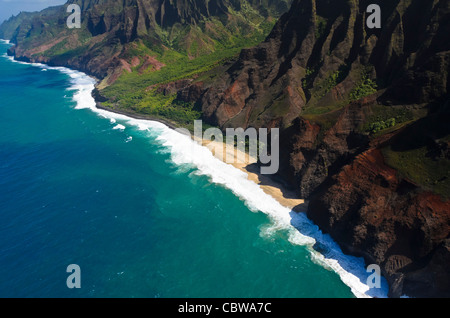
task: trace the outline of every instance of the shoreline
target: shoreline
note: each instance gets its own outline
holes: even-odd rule
[[[264,175],[258,172],[257,160],[245,152],[243,153],[234,146],[234,152],[232,155],[234,159],[234,162],[229,164],[247,174],[247,179],[257,184],[267,194],[271,196],[283,206],[288,208],[296,212],[306,212],[308,205],[306,200],[300,198],[296,195],[294,190],[285,185],[280,181],[269,175]],[[96,100],[96,107],[103,110],[130,117],[134,119],[155,121],[163,124],[174,130],[181,128],[174,123],[168,120],[148,115],[131,112],[104,107],[100,102]],[[226,163],[224,160],[224,156],[220,156],[212,151],[217,147],[223,149],[223,154],[227,154],[226,147],[226,143],[217,141],[204,140],[200,143],[193,135],[192,139],[203,146],[209,149],[215,157]],[[246,158],[243,160],[239,160],[239,158]],[[93,98],[95,99],[95,94],[93,94]]]
[[[274,223],[268,230],[270,231],[287,230],[289,234],[288,240],[293,244],[303,246],[311,253],[311,259],[314,263],[333,271],[339,276],[342,282],[348,286],[357,298],[374,297],[387,297],[388,286],[384,282],[381,290],[371,288],[364,283],[368,277],[363,259],[359,257],[344,254],[338,244],[327,235],[323,234],[320,230],[312,221],[308,219],[305,213],[295,213],[295,210],[287,207],[293,205],[306,212],[307,206],[305,201],[297,198],[292,199],[291,194],[295,192],[274,178],[266,175],[261,175],[251,169],[254,165],[250,160],[233,164],[228,164],[216,157],[207,146],[211,143],[207,141],[203,145],[197,142],[193,143],[211,154],[223,164],[227,165],[230,169],[223,167],[226,178],[225,182],[220,177],[212,182],[224,185],[249,204],[270,217]],[[99,105],[94,95],[95,86],[99,81],[83,72],[64,67],[53,67],[40,63],[34,63],[18,61],[11,57],[12,61],[50,69],[56,69],[71,76],[74,85],[71,89],[79,91],[73,96],[77,104],[76,109],[89,109],[101,116],[107,118],[115,118],[122,120],[140,120],[158,123],[165,126],[170,133],[172,139],[178,128],[177,124],[147,115],[141,115],[124,111],[118,111]],[[232,178],[233,168],[243,174],[241,180]],[[81,75],[92,80],[77,86]],[[206,165],[206,171],[201,171],[208,175],[211,170]],[[267,200],[261,200],[260,194],[267,196]],[[221,142],[215,145],[224,147],[225,143]],[[242,188],[243,183],[247,183],[248,188]],[[322,246],[320,250],[315,249],[316,245]]]
[[[296,212],[306,212],[307,206],[307,201],[297,197],[294,190],[281,183],[272,176],[268,175],[264,175],[258,172],[257,159],[251,157],[248,153],[239,151],[235,146],[234,153],[231,154],[234,158],[234,162],[229,164],[247,174],[247,179],[257,184],[264,192],[272,197],[282,205]],[[202,145],[210,150],[216,158],[223,160],[225,156],[216,154],[213,150],[223,148],[223,154],[230,154],[227,150],[226,143],[217,141],[202,140]],[[239,160],[239,158],[246,158],[243,160]]]
[[[243,172],[247,175],[247,179],[257,184],[265,193],[273,198],[283,206],[299,213],[306,213],[308,206],[307,201],[298,197],[294,190],[284,184],[280,179],[276,180],[273,176],[267,175],[263,175],[257,171],[257,167],[255,167],[257,161],[246,153],[237,153],[240,151],[235,147],[233,156],[235,160],[230,165]],[[103,106],[99,100],[97,86],[99,79],[92,76],[76,70],[78,72],[82,73],[91,78],[95,81],[94,88],[90,93],[95,103],[95,108],[105,111],[129,117],[133,119],[154,121],[165,125],[170,129],[175,130],[182,127],[171,121],[166,119],[144,114],[140,114],[132,111],[121,110]],[[226,143],[215,141],[203,141],[201,145],[209,149],[215,157],[225,162],[221,157],[215,155],[208,145],[223,147],[226,154]],[[51,68],[57,68],[62,67],[71,69],[65,66],[52,66],[40,63],[36,63],[31,61],[23,61],[12,56],[13,60],[18,62],[30,64],[38,64],[45,65]],[[1,39],[6,44],[11,43],[7,40]],[[243,161],[238,160],[238,158],[247,158]]]
[[[296,212],[302,212],[306,213],[308,206],[307,201],[298,197],[293,189],[287,186],[278,178],[268,175],[263,175],[257,171],[256,160],[252,158],[246,153],[238,153],[239,150],[235,147],[235,152],[232,156],[236,159],[230,164],[247,175],[248,180],[252,181],[262,188],[264,192],[272,197],[282,205]],[[175,130],[182,127],[171,121],[166,119],[144,114],[140,114],[132,111],[121,110],[103,106],[99,100],[97,86],[99,79],[86,74],[95,81],[94,89],[90,94],[94,100],[96,108],[102,110],[125,116],[139,120],[146,120],[158,122],[165,125],[171,129]],[[222,142],[220,146],[218,141],[203,141],[202,145],[209,149],[212,152],[208,145],[223,147],[225,154],[226,143]],[[14,60],[22,63],[39,64],[45,65],[41,63],[35,63],[31,61],[23,61],[12,56]],[[213,153],[215,157],[223,161],[224,158],[217,156]],[[246,158],[244,162],[237,159],[242,157]],[[2,39],[7,45],[11,42]],[[50,67],[54,67],[47,64]],[[66,68],[66,66],[61,66]]]
[[[302,246],[309,251],[311,261],[316,264],[334,272],[338,275],[343,284],[347,285],[356,298],[388,298],[389,285],[382,275],[381,288],[375,288],[366,284],[369,277],[364,259],[355,255],[348,255],[343,252],[341,246],[328,235],[323,233],[320,228],[307,217],[308,202],[295,196],[295,191],[287,187],[277,180],[273,176],[263,175],[255,171],[257,167],[255,158],[250,158],[247,153],[239,153],[245,156],[245,160],[236,161],[232,164],[226,163],[222,156],[218,156],[211,150],[215,147],[226,147],[226,143],[218,141],[207,141],[197,142],[192,134],[190,138],[198,147],[205,148],[213,157],[231,168],[243,173],[243,177],[249,182],[249,188],[245,192],[257,193],[260,191],[274,202],[265,206],[266,202],[259,202],[252,199],[248,202],[251,206],[256,202],[257,209],[271,218],[273,223],[267,230],[270,237],[272,231],[288,230],[288,240],[291,244]],[[173,133],[180,133],[175,130],[180,127],[173,123],[148,115],[143,115],[115,110],[101,106],[94,96],[93,90],[90,95],[94,100],[96,109],[137,120],[152,121],[163,125]],[[232,184],[225,183],[212,180],[212,182],[224,185],[236,195],[247,201],[249,197],[242,197],[242,193],[236,192],[235,181],[240,182],[238,177]],[[239,158],[238,149],[234,146],[234,159]],[[274,208],[273,203],[279,206]]]
[[[167,126],[171,129],[175,130],[180,127],[177,126],[176,123],[170,121],[165,119],[155,117],[150,115],[140,114],[133,112],[129,112],[121,110],[118,110],[106,107],[102,105],[96,100],[94,95],[92,96],[94,99],[96,104],[96,108],[107,111],[117,114],[140,120],[146,120],[158,122]]]

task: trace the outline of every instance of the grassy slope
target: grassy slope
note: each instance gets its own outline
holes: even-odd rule
[[[450,199],[450,162],[449,157],[442,154],[437,144],[445,145],[450,143],[450,127],[448,127],[448,121],[442,121],[440,117],[449,115],[435,114],[419,120],[411,124],[389,144],[381,149],[387,163],[398,171],[400,176],[406,178],[425,189],[440,195],[447,200]]]

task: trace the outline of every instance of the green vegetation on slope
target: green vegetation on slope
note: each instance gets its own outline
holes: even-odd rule
[[[82,9],[83,18],[81,29],[67,29],[65,20],[69,15],[66,11],[66,5],[58,6],[30,14],[23,14],[11,19],[0,26],[0,32],[17,44],[11,52],[19,57],[80,69],[103,80],[98,88],[100,92],[108,101],[103,106],[116,108],[164,117],[183,123],[199,117],[199,112],[193,106],[176,104],[174,94],[159,91],[157,86],[179,80],[200,76],[238,53],[242,48],[253,46],[263,41],[272,29],[278,17],[287,10],[291,0],[263,1],[247,0],[238,1],[216,0],[212,3],[204,0],[182,0],[178,1],[150,0],[120,2],[111,0],[76,0]]]
[[[410,180],[418,185],[443,197],[446,199],[450,199],[450,160],[444,158],[440,159],[429,158],[427,146],[424,146],[419,148],[405,151],[394,151],[391,147],[383,148],[383,154],[387,164],[397,170],[401,176]]]
[[[215,74],[214,69],[219,67],[226,61],[236,56],[244,48],[253,46],[263,41],[276,22],[275,18],[262,16],[260,12],[244,0],[240,5],[240,10],[233,10],[232,6],[228,7],[229,14],[227,17],[213,16],[200,20],[196,25],[176,23],[169,28],[156,27],[155,32],[159,40],[155,40],[152,36],[141,36],[132,42],[127,44],[119,57],[131,65],[133,60],[139,59],[139,65],[131,66],[131,72],[123,70],[119,77],[111,84],[101,85],[101,95],[110,100],[103,106],[164,118],[183,126],[190,125],[194,119],[199,119],[202,115],[193,105],[177,102],[175,92],[169,93],[157,89],[164,85],[184,79],[193,79],[202,78],[211,80]],[[155,68],[144,64],[149,56],[160,65]]]
[[[450,129],[447,122],[439,120],[440,116],[449,116],[444,114],[435,114],[428,117],[421,119],[407,127],[404,131],[394,138],[393,142],[383,148],[382,150],[386,163],[398,171],[401,177],[406,178],[425,189],[440,195],[446,199],[450,199]]]
[[[161,53],[153,51],[141,43],[137,43],[134,47],[134,51],[130,52],[130,56],[139,57],[152,56],[165,65],[159,70],[149,69],[143,72],[139,71],[142,64],[132,68],[132,72],[124,71],[120,77],[111,85],[104,88],[100,93],[111,101],[108,103],[104,103],[104,106],[111,106],[113,102],[119,109],[131,110],[139,113],[161,117],[174,121],[180,125],[185,126],[200,118],[202,114],[191,105],[187,105],[174,100],[177,96],[173,94],[165,95],[157,89],[162,85],[184,79],[191,79],[201,76],[214,68],[219,66],[230,58],[237,55],[242,48],[240,47],[220,50],[210,54],[191,59],[187,56],[183,54],[170,49],[165,50]]]
[[[368,96],[377,92],[377,86],[376,82],[375,82],[366,76],[363,77],[363,78],[354,89],[350,92],[349,97],[350,101],[355,101],[367,96]]]

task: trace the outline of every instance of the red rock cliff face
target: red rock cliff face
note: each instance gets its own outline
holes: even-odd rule
[[[369,0],[294,0],[290,10],[281,17],[266,40],[256,47],[243,50],[236,60],[221,66],[213,81],[186,79],[160,86],[160,94],[177,94],[179,100],[197,103],[207,122],[222,127],[281,127],[280,174],[296,189],[299,196],[310,200],[308,215],[350,253],[364,256],[368,263],[380,264],[389,282],[392,296],[450,296],[450,269],[449,202],[429,189],[402,176],[400,172],[387,164],[382,150],[406,129],[418,139],[425,140],[429,151],[449,161],[450,111],[450,2],[446,0],[380,0],[382,29],[370,30],[365,25]],[[30,52],[39,53],[48,49],[42,42],[57,41],[67,35],[68,47],[78,48],[81,42],[62,29],[58,39],[43,30],[41,20],[55,14],[52,10],[16,29],[13,41],[17,44],[10,53],[17,56],[59,65],[67,65],[104,78],[121,63],[120,54],[127,52],[124,44],[143,36],[157,44],[162,42],[156,37],[147,37],[156,26],[168,27],[182,21],[195,24],[199,17],[207,17],[225,12],[227,7],[239,8],[239,0],[195,1],[129,0],[123,2],[107,0],[70,1],[80,3],[89,11],[87,25],[93,41],[78,54],[71,56],[57,56],[51,60],[40,54],[31,56]],[[418,119],[433,117],[437,119],[424,129],[415,130]],[[372,123],[385,128],[391,118],[395,123],[378,135],[370,128]],[[289,3],[285,1],[252,0],[253,5]],[[450,178],[449,171],[443,170],[441,183]],[[53,21],[55,28],[63,27],[65,21]],[[57,16],[65,16],[64,8],[59,6]],[[28,33],[36,35],[33,40],[26,37]],[[113,72],[112,80],[121,74]],[[439,134],[433,126],[441,126]]]
[[[281,130],[281,162],[279,174],[294,186],[301,197],[310,199],[308,214],[324,231],[329,233],[348,253],[364,256],[368,264],[375,263],[380,265],[390,285],[390,296],[450,296],[450,201],[401,175],[397,170],[386,164],[382,149],[392,143],[395,137],[407,127],[414,132],[414,122],[420,117],[435,116],[443,129],[437,134],[432,125],[415,133],[439,146],[442,153],[450,135],[448,111],[450,82],[448,77],[450,65],[450,3],[446,1],[379,1],[382,11],[382,30],[370,30],[365,27],[366,8],[370,1],[344,1],[298,0],[293,3],[290,11],[281,18],[265,42],[254,48],[242,51],[240,57],[213,83],[205,83],[200,101],[205,119],[222,127],[273,127],[274,122]],[[383,122],[394,109],[409,113],[419,110],[429,113],[417,117],[413,116],[378,135],[369,132],[368,127],[376,121]],[[379,85],[369,94],[357,94],[358,89],[371,83],[368,79]],[[449,177],[449,170],[441,171],[442,181]],[[394,120],[400,120],[401,116],[391,115]]]
[[[386,277],[391,285],[391,296],[411,295],[448,296],[448,287],[450,283],[449,270],[446,265],[450,262],[449,238],[450,228],[450,201],[445,202],[438,196],[428,192],[423,192],[415,185],[399,178],[395,170],[385,164],[380,150],[372,148],[356,157],[352,163],[346,166],[332,178],[330,186],[318,191],[312,200],[308,215],[339,242],[347,252],[363,255],[368,263],[380,264]]]
[[[298,0],[293,2],[291,9],[281,17],[266,41],[254,48],[243,50],[237,61],[208,88],[201,101],[205,119],[220,126],[263,126],[275,118],[281,119],[281,126],[286,127],[307,108],[327,105],[347,101],[351,92],[361,81],[361,75],[366,71],[370,78],[379,80],[379,85],[386,90],[383,95],[384,103],[393,104],[425,103],[433,100],[445,98],[449,91],[448,76],[450,46],[447,35],[450,30],[448,1],[437,1],[433,2],[422,0],[411,3],[404,1],[377,1],[381,8],[382,29],[367,29],[366,24],[366,8],[372,2],[363,0],[355,1]],[[338,78],[333,82],[333,74]]]
[[[237,62],[228,69],[225,75],[219,78],[207,91],[201,101],[203,112],[205,119],[221,127],[230,127],[267,126],[268,122],[278,119],[282,126],[289,125],[300,113],[306,101],[301,83],[306,62],[295,59],[288,54],[290,50],[294,56],[296,52],[311,51],[314,38],[314,13],[315,7],[313,1],[302,1],[294,2],[293,6],[297,6],[299,10],[291,9],[288,14],[283,15],[266,41],[255,48],[243,50]],[[286,47],[285,43],[292,43],[293,48]],[[296,15],[296,20],[292,22],[291,15]]]
[[[334,126],[325,132],[322,138],[319,126],[303,118],[296,120],[292,126],[282,132],[282,167],[281,174],[292,183],[298,185],[298,192],[304,197],[311,198],[307,214],[310,218],[337,241],[347,253],[364,257],[367,264],[379,264],[390,285],[390,296],[397,297],[404,295],[423,297],[450,296],[450,248],[450,201],[423,188],[410,180],[399,175],[398,171],[387,165],[381,149],[392,142],[403,130],[397,130],[374,139],[357,131],[375,101],[371,97],[343,108]],[[445,120],[449,120],[448,115],[441,114]],[[449,171],[442,171],[442,176],[447,175]]]

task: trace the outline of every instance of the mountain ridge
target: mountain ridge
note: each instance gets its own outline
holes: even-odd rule
[[[286,8],[290,0],[265,0],[273,10],[262,10],[257,1],[216,0],[212,1],[176,0],[132,0],[121,2],[106,0],[70,0],[65,5],[48,8],[38,13],[23,13],[4,22],[0,30],[0,36],[10,39],[16,46],[9,52],[19,58],[33,60],[41,60],[47,63],[59,64],[64,62],[99,78],[104,78],[120,66],[119,58],[129,44],[139,39],[145,41],[147,47],[166,47],[182,53],[186,53],[192,58],[211,53],[224,47],[239,47],[238,41],[246,41],[254,36],[261,36],[265,28],[269,27],[273,18],[271,13]],[[68,4],[78,4],[81,9],[82,25],[80,29],[67,29],[66,18],[70,15],[65,10]],[[81,56],[85,51],[95,51],[106,63],[94,62],[95,56]],[[52,45],[54,38],[61,40]]]

